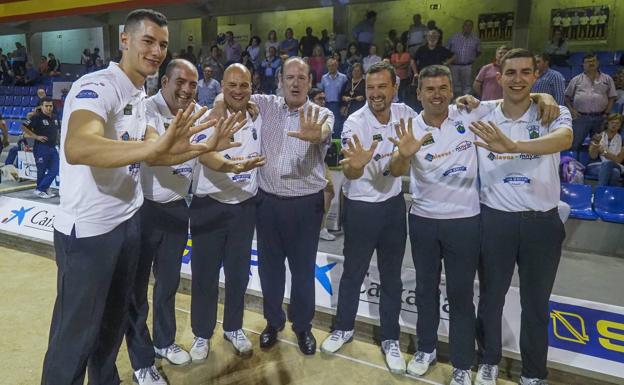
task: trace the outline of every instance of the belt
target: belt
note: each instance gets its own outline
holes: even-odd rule
[[[453,63],[450,65],[463,66],[468,66],[473,64],[473,62],[469,62],[471,63]]]
[[[580,115],[589,116],[601,116],[605,113],[601,112],[588,112],[590,113],[579,112]]]
[[[524,211],[514,212],[504,211],[492,208],[486,205],[482,204],[481,207],[482,211],[488,211],[500,214],[512,216],[518,216],[524,219],[533,218],[548,217],[558,215],[558,207],[556,207],[546,211]]]
[[[315,193],[298,196],[282,196],[269,193],[263,190],[259,189],[258,191],[262,192],[261,193],[273,198],[281,200],[293,200],[301,198],[305,198],[313,196],[319,194],[322,190],[319,191]]]

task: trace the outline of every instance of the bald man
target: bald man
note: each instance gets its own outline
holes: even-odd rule
[[[244,306],[244,297],[249,278],[250,253],[255,226],[257,183],[257,167],[264,165],[264,158],[260,156],[261,116],[253,120],[246,110],[252,92],[251,75],[248,69],[240,63],[230,65],[225,71],[222,83],[223,99],[229,119],[234,118],[243,128],[232,137],[236,147],[219,152],[208,153],[199,158],[199,174],[194,186],[193,199],[190,208],[190,226],[193,239],[193,253],[191,264],[193,273],[191,307],[191,326],[195,337],[190,353],[193,361],[199,361],[207,358],[217,318],[218,291],[219,273],[222,265],[225,273],[225,297],[223,323],[224,338],[231,343],[236,354],[249,357],[253,352],[251,343],[242,329]],[[209,136],[213,130],[208,128],[203,134]]]
[[[135,381],[140,385],[165,385],[166,381],[160,375],[154,364],[156,357],[165,359],[174,365],[182,365],[191,362],[191,356],[176,343],[175,295],[179,284],[181,259],[188,237],[189,209],[187,203],[195,169],[198,165],[197,157],[171,166],[146,166],[142,168],[141,183],[145,200],[139,212],[141,223],[141,243],[140,254],[129,313],[130,320],[126,335],[127,345]],[[197,91],[198,74],[194,65],[185,59],[175,59],[168,64],[162,80],[162,89],[156,94],[146,100],[148,133],[156,137],[165,133],[178,110],[187,108],[191,103]],[[153,342],[146,324],[149,308],[147,295],[151,269],[155,280],[153,294]],[[200,134],[190,140],[197,143]],[[231,118],[226,124],[235,125]]]

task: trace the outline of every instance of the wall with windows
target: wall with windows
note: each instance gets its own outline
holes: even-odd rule
[[[41,43],[42,56],[52,52],[62,63],[70,63],[79,64],[82,52],[85,48],[89,48],[92,52],[95,47],[100,48],[100,51],[103,52],[103,30],[101,27],[93,28],[66,30],[41,33]]]
[[[26,45],[26,38],[25,34],[18,34],[16,35],[8,35],[0,36],[0,47],[5,55],[8,53],[12,52],[16,49],[15,44],[16,42],[20,42],[21,44]]]

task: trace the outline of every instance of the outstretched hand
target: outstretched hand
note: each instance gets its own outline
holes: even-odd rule
[[[231,172],[237,174],[248,171],[266,165],[266,158],[263,156],[259,156],[248,159],[244,161],[233,164]]]
[[[206,112],[207,108],[203,107],[198,111],[194,113],[195,103],[191,103],[184,111],[179,110],[164,134],[159,137],[154,143],[154,151],[149,161],[153,161],[173,155],[178,155],[190,152],[196,152],[201,153],[210,151],[206,144],[200,143],[191,143],[191,137],[214,124],[214,121],[208,121],[198,125],[193,124]]]
[[[362,169],[369,163],[372,158],[378,143],[375,139],[368,150],[364,149],[357,135],[354,134],[352,138],[347,141],[347,146],[342,148],[341,151],[345,158],[339,162],[342,166],[347,165],[354,169]]]
[[[328,113],[319,120],[319,114],[320,108],[318,107],[309,106],[306,114],[303,107],[299,111],[299,118],[300,122],[298,131],[292,131],[287,133],[288,136],[298,138],[298,139],[313,143],[321,143],[323,139],[323,127],[328,117]]]
[[[507,137],[493,121],[486,122],[480,121],[476,121],[471,124],[470,128],[483,142],[478,141],[474,142],[475,145],[496,153],[512,153],[516,152],[517,146],[516,142]]]
[[[425,134],[420,140],[416,139],[413,134],[413,123],[412,118],[408,118],[408,123],[406,129],[404,119],[400,119],[400,125],[396,125],[395,129],[398,139],[392,138],[388,138],[398,149],[400,156],[405,159],[409,159],[420,150],[422,144],[431,138],[433,134],[429,133]]]
[[[241,146],[241,143],[233,141],[234,134],[247,124],[247,118],[239,122],[242,112],[238,112],[231,115],[225,119],[220,117],[216,123],[216,124],[212,135],[206,140],[205,144],[208,148],[207,151],[222,151],[231,148]]]

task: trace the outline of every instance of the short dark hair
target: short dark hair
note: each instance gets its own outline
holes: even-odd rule
[[[544,61],[550,63],[550,54],[546,53],[547,52],[543,52],[535,55],[535,56],[540,58]]]
[[[377,15],[378,14],[374,11],[368,11],[366,14],[366,19],[371,19],[376,17]]]
[[[500,65],[501,69],[504,69],[505,63],[508,59],[523,58],[531,58],[532,62],[533,69],[535,70],[537,66],[535,56],[531,52],[526,49],[520,48],[515,48],[510,50],[502,57]]]
[[[423,80],[427,78],[446,76],[451,84],[452,86],[452,75],[450,70],[447,66],[441,65],[430,65],[425,67],[419,72],[418,79],[418,88],[420,89]]]
[[[366,75],[377,73],[384,71],[388,71],[390,73],[391,77],[391,84],[394,85],[396,84],[396,73],[395,68],[391,64],[384,61],[382,61],[374,64],[370,66],[366,73]]]
[[[40,105],[44,105],[42,104],[48,102],[50,103],[53,103],[53,99],[51,97],[47,96],[44,96],[46,97],[40,99]]]
[[[143,20],[148,20],[154,23],[160,27],[165,27],[168,23],[166,16],[159,12],[151,9],[137,9],[130,12],[126,17],[124,25],[124,33],[131,29],[135,27]]]
[[[186,66],[190,68],[192,68],[196,70],[196,67],[189,61],[185,59],[177,58],[172,60],[167,64],[167,66],[164,75],[168,78],[170,78],[174,70],[180,67]]]
[[[589,52],[583,56],[583,61],[584,61],[588,59],[594,59],[592,58],[598,59],[596,54],[593,52]]]
[[[324,91],[318,88],[314,87],[315,88],[311,88],[308,94],[308,96],[310,99],[314,99],[315,97],[321,93],[324,93]]]

